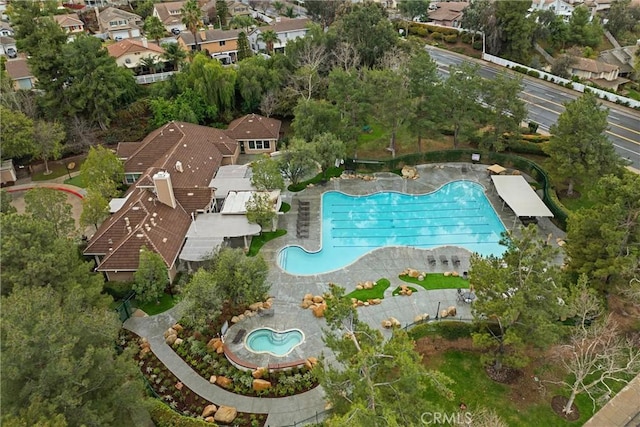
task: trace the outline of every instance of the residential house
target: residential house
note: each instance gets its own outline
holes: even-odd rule
[[[614,65],[607,64],[607,63],[591,59],[578,57],[573,57],[574,61],[569,67],[569,72],[573,75],[589,81],[599,86],[611,89],[616,90],[620,84],[628,82],[627,78],[622,80],[619,76],[619,67]]]
[[[529,10],[530,12],[551,10],[554,11],[555,15],[563,17],[564,21],[568,22],[572,14],[575,7],[580,4],[575,4],[570,0],[533,0],[531,8]]]
[[[13,29],[9,23],[2,21],[0,21],[0,36],[9,37],[13,37],[14,33]]]
[[[32,90],[35,86],[36,80],[31,71],[25,58],[19,58],[17,59],[10,60],[5,63],[5,67],[8,75],[13,82],[14,89]]]
[[[17,51],[16,42],[14,38],[6,36],[0,36],[0,56],[6,56],[9,58],[17,58]]]
[[[182,122],[171,122],[150,133],[142,142],[135,143],[127,142],[118,144],[117,153],[124,162],[125,176],[128,183],[134,182],[123,198],[112,201],[113,213],[98,229],[89,241],[83,254],[96,257],[97,271],[103,272],[110,281],[115,280],[124,281],[131,280],[139,265],[139,254],[143,245],[160,255],[169,271],[169,280],[173,280],[178,268],[178,259],[190,227],[197,215],[211,212],[215,205],[215,192],[209,185],[219,167],[228,164],[235,164],[239,154],[238,143],[226,135],[223,130]]]
[[[138,38],[141,34],[142,19],[139,15],[112,7],[108,7],[100,12],[96,7],[96,11],[100,32],[107,35],[109,39],[117,41],[130,38]]]
[[[260,35],[266,31],[272,30],[277,34],[279,41],[274,44],[274,51],[278,53],[284,53],[288,41],[303,37],[307,34],[308,30],[307,26],[310,22],[308,18],[294,19],[290,19],[282,17],[278,17],[271,25],[259,27],[255,28],[248,36],[251,48],[255,52],[266,51],[266,44],[260,39]]]
[[[619,68],[619,76],[622,77],[628,78],[635,72],[634,67],[635,55],[640,46],[638,45],[634,45],[632,46],[627,46],[604,51],[600,52],[598,59],[601,61]]]
[[[73,14],[58,15],[54,15],[53,18],[68,35],[70,40],[73,40],[74,35],[85,33],[84,22],[80,20],[77,14],[73,12]]]
[[[227,2],[228,15],[231,17],[245,15],[252,15],[253,12],[249,5],[243,3],[239,1],[232,0]]]
[[[118,65],[129,69],[136,69],[142,66],[141,61],[144,58],[156,57],[159,61],[164,53],[164,49],[153,42],[149,42],[145,37],[139,40],[126,39],[115,43],[107,47],[108,54],[115,58]]]
[[[7,1],[5,0],[0,0],[0,19],[4,21],[8,21],[9,17],[7,14]]]
[[[276,151],[278,141],[280,137],[281,121],[271,118],[264,117],[256,114],[249,114],[232,121],[227,128],[226,133],[240,144],[240,152],[249,154],[264,153],[271,153]]]
[[[203,30],[196,33],[196,38],[198,42],[199,49],[205,52],[212,57],[218,59],[225,64],[235,63],[237,59],[238,39],[238,34],[243,30]],[[187,31],[182,33],[178,37],[178,42],[183,49],[189,51],[196,49],[193,34]]]
[[[434,10],[430,10],[428,14],[428,22],[434,24],[448,27],[459,28],[463,15],[465,9],[469,6],[469,2],[437,2],[433,5],[437,8]]]
[[[186,27],[182,22],[182,14],[181,10],[186,2],[187,1],[178,1],[176,2],[154,3],[153,16],[158,17],[165,27],[167,31],[177,35],[181,32],[186,31]]]

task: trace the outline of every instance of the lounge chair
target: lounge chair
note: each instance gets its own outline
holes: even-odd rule
[[[430,265],[434,265],[436,264],[436,260],[434,256],[430,254],[431,255],[427,255],[427,260]]]
[[[244,336],[246,332],[246,329],[239,329],[237,333],[232,342],[233,344],[237,344],[240,343]]]
[[[460,264],[460,260],[458,256],[457,255],[453,255],[452,254],[451,259],[454,265],[458,265]]]
[[[465,298],[464,300],[462,289],[458,288],[457,291],[457,302],[465,302]]]
[[[442,264],[448,264],[448,260],[446,256],[445,255],[441,255],[440,254],[439,259]]]

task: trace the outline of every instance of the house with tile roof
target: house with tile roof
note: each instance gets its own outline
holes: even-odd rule
[[[87,245],[83,254],[96,257],[97,271],[103,272],[109,280],[130,281],[138,267],[140,250],[144,246],[160,255],[169,271],[169,279],[173,280],[178,268],[178,258],[191,224],[199,214],[211,212],[215,206],[215,190],[208,186],[220,166],[236,163],[239,153],[238,143],[227,135],[223,130],[181,122],[171,122],[152,132],[141,142],[123,142],[118,145],[117,154],[124,162],[126,182],[134,183],[128,190],[124,197],[111,204],[114,213],[102,223]]]
[[[212,57],[220,60],[225,64],[235,63],[237,59],[238,39],[238,35],[242,30],[237,29],[233,30],[203,30],[196,33],[197,40],[199,49]],[[187,51],[194,51],[196,47],[193,34],[187,31],[180,34],[177,39],[180,46]]]
[[[251,48],[255,52],[266,51],[266,44],[260,38],[260,34],[272,29],[278,36],[279,42],[274,43],[274,52],[279,53],[284,53],[287,43],[292,40],[303,37],[308,33],[308,25],[311,21],[306,18],[294,19],[290,19],[282,17],[278,17],[271,25],[258,27],[249,33],[248,36]]]
[[[435,10],[430,10],[428,14],[428,22],[438,25],[456,28],[459,28],[463,15],[465,9],[469,6],[469,2],[457,2],[439,2],[433,3],[436,8]]]
[[[126,39],[110,45],[107,48],[109,55],[115,58],[116,62],[119,66],[131,69],[135,69],[141,66],[141,61],[146,58],[154,57],[160,60],[164,53],[164,49],[153,42],[149,42],[145,37],[140,40]]]
[[[272,153],[276,151],[277,145],[281,135],[281,121],[271,118],[264,117],[257,114],[249,114],[235,120],[230,123],[226,131],[227,134],[239,143],[241,153],[253,154],[260,153]]]
[[[177,33],[186,31],[186,27],[182,22],[182,14],[181,10],[186,2],[187,1],[177,1],[171,2],[154,3],[153,16],[158,17],[165,27],[168,32]]]
[[[70,40],[73,40],[74,36],[85,32],[84,22],[80,20],[77,14],[73,13],[74,14],[54,15],[53,18],[58,24],[68,35]]]
[[[32,90],[35,87],[36,79],[30,69],[26,58],[19,58],[10,60],[5,63],[6,72],[13,82],[14,89]]]
[[[8,22],[0,21],[0,36],[10,37],[14,37],[14,32],[12,27]]]
[[[95,9],[99,27],[101,33],[106,34],[109,39],[117,41],[130,38],[138,38],[141,34],[141,28],[143,24],[143,20],[139,15],[113,7],[109,7],[101,11],[97,8]]]

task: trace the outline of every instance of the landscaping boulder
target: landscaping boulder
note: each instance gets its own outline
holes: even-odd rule
[[[216,353],[219,354],[223,354],[224,352],[224,346],[222,345],[216,349]]]
[[[451,276],[451,272],[447,271],[442,274],[446,277],[447,277]]]
[[[262,308],[262,302],[257,302],[250,305],[249,308],[252,311],[256,311]]]
[[[356,285],[356,290],[361,290],[363,289],[363,285],[360,283]]]
[[[184,330],[183,326],[179,324],[176,324],[172,326],[172,330],[173,328],[177,333],[178,334]]]
[[[389,320],[391,323],[393,327],[400,327],[401,325],[401,323],[394,317],[390,317]]]
[[[229,378],[222,376],[218,376],[216,380],[216,384],[221,387],[225,388],[229,388],[231,386],[232,382],[233,381]]]
[[[173,345],[177,339],[177,335],[175,334],[170,334],[172,335],[168,335],[165,340],[166,344],[171,345]]]
[[[173,347],[177,347],[183,343],[183,339],[179,338],[178,338],[174,341],[173,346]]]
[[[316,318],[320,318],[324,317],[324,311],[325,311],[327,307],[325,303],[323,303],[312,307],[313,314]]]
[[[254,379],[252,385],[253,390],[256,391],[260,391],[269,389],[272,385],[269,381],[262,379]]]
[[[220,406],[216,412],[214,418],[215,422],[223,424],[229,424],[233,422],[237,416],[237,411],[235,407],[224,406]]]
[[[445,318],[448,317],[448,310],[444,309],[445,310],[441,310],[440,315],[441,318]]]
[[[455,317],[457,313],[456,307],[454,306],[449,306],[447,309],[448,316],[451,317]]]
[[[306,309],[310,307],[313,303],[312,300],[306,299],[305,299],[302,301],[301,308]]]
[[[381,322],[382,327],[386,329],[390,329],[393,326],[390,320],[386,319]]]
[[[459,273],[457,271],[453,271],[452,273],[451,271],[451,276],[454,277],[459,277]]]
[[[252,373],[252,377],[255,379],[260,379],[264,377],[268,371],[266,367],[257,367]]]
[[[238,316],[233,316],[231,319],[231,323],[233,323],[234,324],[239,322],[240,320]]]
[[[210,416],[203,419],[206,421],[204,422],[213,423],[215,422],[215,420],[214,416]]]
[[[177,384],[176,382],[175,388],[178,390],[182,390],[184,388],[184,384],[182,382],[178,382]]]
[[[163,337],[166,339],[168,336],[172,335],[176,335],[177,337],[177,331],[174,329],[173,328],[169,328],[164,332]]]
[[[205,418],[209,417],[216,413],[216,412],[218,409],[218,407],[217,406],[212,404],[213,405],[209,405],[205,406],[203,411],[202,412],[202,417]]]
[[[313,297],[313,302],[316,303],[322,303],[324,302],[324,298],[322,296],[318,295],[317,295]]]
[[[211,384],[215,384],[217,379],[217,376],[213,375],[212,375],[209,380],[209,381]]]
[[[309,293],[307,294],[305,294],[303,299],[306,300],[313,300],[313,294]]]
[[[381,304],[382,300],[378,298],[370,300],[370,303],[373,305],[377,305]]]
[[[409,277],[414,278],[418,278],[420,276],[420,272],[417,270],[413,269],[409,269]]]

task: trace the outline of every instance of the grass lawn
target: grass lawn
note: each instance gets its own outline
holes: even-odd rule
[[[390,281],[385,278],[380,278],[374,285],[372,289],[355,290],[344,296],[350,299],[353,298],[364,302],[373,299],[384,299],[384,293],[390,285]]]
[[[448,401],[434,393],[429,392],[428,397],[433,401],[441,405],[446,412],[453,412],[458,411],[460,402],[464,402],[470,410],[484,407],[492,409],[511,427],[552,426],[556,427],[571,426],[582,426],[593,414],[591,403],[588,397],[581,395],[575,400],[580,412],[580,419],[574,422],[568,422],[557,416],[551,408],[550,401],[553,396],[559,394],[557,389],[547,387],[544,395],[538,391],[531,391],[531,387],[528,381],[534,382],[532,378],[524,378],[519,382],[513,385],[502,384],[495,382],[488,377],[480,361],[479,353],[457,350],[449,350],[440,354],[432,355],[425,359],[425,365],[430,369],[437,369],[455,381],[451,387],[455,394],[454,401]],[[517,386],[521,383],[529,387]]]
[[[135,306],[149,315],[153,315],[161,313],[171,308],[179,301],[179,297],[173,296],[173,297],[166,293],[160,298],[159,304],[155,302],[147,303],[142,304],[137,301],[133,301]]]
[[[44,181],[68,175],[68,172],[65,166],[64,159],[59,161],[49,161],[49,169],[51,173],[45,176],[45,171],[34,173],[31,177],[32,181]],[[84,159],[76,161],[73,171],[79,171]]]
[[[83,179],[81,175],[76,175],[78,176],[75,176],[70,179],[66,179],[63,184],[73,185],[81,188],[85,188],[85,184]]]
[[[278,229],[278,230],[270,232],[263,232],[259,235],[253,237],[251,243],[247,256],[253,256],[257,255],[262,246],[269,241],[286,234],[286,230],[282,229]]]
[[[413,278],[405,275],[400,275],[399,278],[405,282],[418,285],[427,290],[442,289],[456,289],[469,288],[469,281],[462,278],[463,277],[444,276],[444,274],[438,273],[428,273],[425,277],[423,281],[419,281],[417,278]]]
[[[401,287],[402,286],[398,286],[392,293],[393,296],[398,296],[400,295]],[[419,291],[415,288],[411,286],[407,286],[408,290],[409,289],[414,293],[418,292]]]
[[[629,98],[639,101],[640,101],[640,92],[637,91],[632,89],[629,89],[627,92],[626,96]]]

